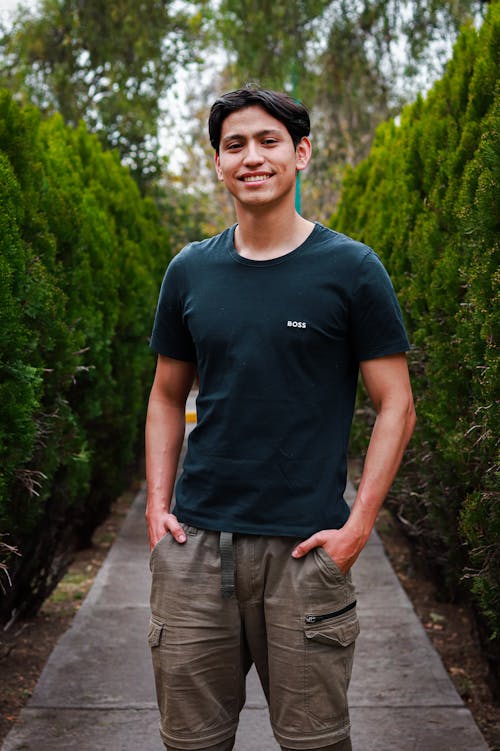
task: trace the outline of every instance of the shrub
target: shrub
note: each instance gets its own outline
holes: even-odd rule
[[[420,98],[402,113],[400,126],[390,121],[379,129],[369,158],[346,177],[338,212],[332,219],[332,226],[373,246],[380,254],[391,275],[403,309],[413,345],[410,360],[419,421],[393,504],[451,595],[472,593],[487,624],[490,639],[500,638],[500,505],[495,479],[498,445],[498,355],[495,343],[499,321],[498,296],[499,162],[499,114],[498,51],[500,47],[500,4],[493,4],[481,29],[464,28],[442,80],[436,84],[425,100]],[[355,450],[368,435],[363,421],[358,421],[352,437]],[[362,402],[358,413],[367,413]]]
[[[147,393],[151,382],[154,361],[147,348],[159,284],[169,256],[169,239],[152,202],[141,197],[137,186],[114,153],[103,151],[97,140],[81,126],[71,130],[58,115],[43,122],[35,108],[20,109],[7,92],[0,92],[0,333],[0,436],[3,454],[0,475],[0,541],[17,549],[21,555],[10,554],[9,566],[12,583],[0,605],[0,617],[6,621],[13,612],[34,613],[61,576],[75,547],[87,543],[95,526],[106,516],[112,499],[124,488],[141,439]]]

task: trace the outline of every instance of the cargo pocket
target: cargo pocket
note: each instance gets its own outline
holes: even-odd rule
[[[158,620],[153,616],[150,620],[147,638],[148,643],[151,650],[152,661],[158,706],[162,717],[165,717],[167,705],[165,687],[163,678],[165,667],[166,651],[162,645],[162,634],[165,627],[165,624]]]
[[[359,623],[356,612],[356,602],[354,601],[341,609],[331,613],[306,614],[304,632],[306,644],[306,697],[308,714],[323,723],[335,721],[335,728],[348,723],[347,691],[351,675],[355,642],[360,630]]]

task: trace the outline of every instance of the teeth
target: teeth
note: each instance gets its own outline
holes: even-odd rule
[[[255,182],[267,180],[269,176],[267,175],[257,175],[253,176],[248,176],[243,178],[245,182]]]

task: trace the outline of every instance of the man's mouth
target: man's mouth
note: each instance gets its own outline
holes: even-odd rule
[[[267,180],[272,176],[269,174],[261,174],[257,175],[245,175],[240,178],[243,181],[248,183],[249,182],[255,183],[256,182],[262,182]]]

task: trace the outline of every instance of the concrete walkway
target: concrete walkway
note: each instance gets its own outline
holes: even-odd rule
[[[2,746],[4,751],[161,751],[150,655],[146,642],[150,579],[144,514],[145,493],[139,492],[120,533],[70,629],[60,639],[45,668],[31,700]],[[454,688],[387,559],[379,539],[374,535],[353,569],[362,631],[357,642],[355,664],[350,691],[353,747],[355,751],[485,751],[489,748]],[[241,716],[235,751],[279,751],[270,728],[265,701],[254,670],[248,676],[247,703]]]

